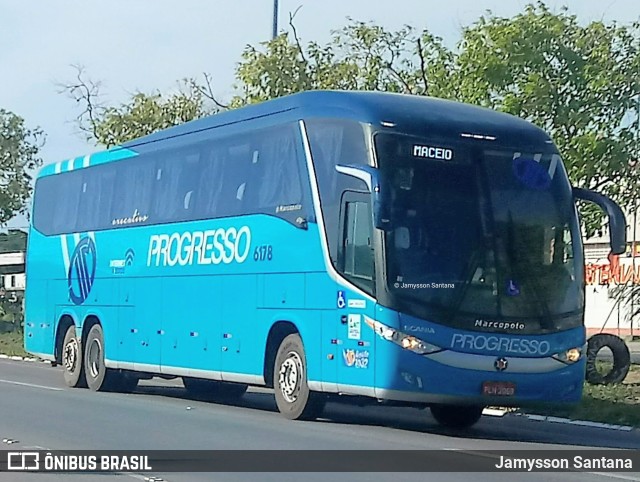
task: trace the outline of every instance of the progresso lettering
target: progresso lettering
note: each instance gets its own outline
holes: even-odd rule
[[[531,339],[491,336],[462,334],[458,333],[453,335],[451,343],[452,348],[489,351],[510,353],[520,355],[537,355],[539,356],[548,354],[551,348],[549,342]]]
[[[251,231],[246,225],[238,229],[231,227],[226,229],[222,228],[213,230],[154,235],[150,236],[147,261],[147,266],[174,266],[218,264],[242,263],[246,260],[250,251],[251,239]]]

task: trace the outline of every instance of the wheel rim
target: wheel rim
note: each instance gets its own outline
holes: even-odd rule
[[[294,403],[297,399],[300,391],[303,372],[303,367],[302,360],[299,354],[295,352],[290,352],[280,366],[279,375],[279,387],[284,399],[289,403]]]
[[[78,343],[76,338],[72,338],[65,346],[63,352],[63,364],[66,371],[71,373],[74,372],[77,364],[78,356]]]
[[[88,366],[90,374],[92,378],[97,378],[101,372],[102,358],[102,347],[100,341],[96,339],[93,339],[89,347],[88,352]]]

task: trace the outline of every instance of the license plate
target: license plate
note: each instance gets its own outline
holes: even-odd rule
[[[514,396],[516,387],[515,383],[507,382],[500,382],[488,381],[483,383],[482,387],[482,391],[483,395],[492,396]]]

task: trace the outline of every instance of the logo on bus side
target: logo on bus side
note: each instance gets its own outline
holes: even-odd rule
[[[88,297],[94,283],[97,262],[96,261],[96,248],[95,244],[91,238],[87,236],[81,239],[71,256],[68,273],[68,285],[69,297],[74,304],[79,305],[83,303]]]
[[[147,266],[173,266],[217,264],[243,263],[247,258],[250,251],[251,241],[251,231],[246,225],[238,229],[232,227],[213,230],[154,235],[150,237],[147,260]]]

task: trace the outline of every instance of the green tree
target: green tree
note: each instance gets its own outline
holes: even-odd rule
[[[26,212],[27,200],[30,196],[32,191],[31,174],[41,163],[38,153],[44,139],[41,129],[28,129],[22,118],[4,109],[0,109],[0,225],[4,224],[17,214]]]
[[[555,14],[541,2],[526,7],[524,12],[512,18],[501,18],[489,14],[464,30],[456,61],[457,65],[455,83],[459,100],[498,109],[532,121],[550,134],[563,156],[573,185],[604,191],[625,205],[638,197],[638,172],[630,167],[631,160],[638,158],[637,121],[640,92],[640,24],[622,26],[595,21],[583,26],[566,8]],[[593,211],[586,211],[590,217],[588,225],[591,231],[599,225]]]
[[[77,119],[81,130],[86,133],[88,140],[92,140],[108,148],[160,130],[215,113],[227,107],[217,101],[213,94],[211,78],[208,74],[204,74],[204,81],[200,82],[195,79],[182,79],[178,84],[178,91],[170,94],[137,92],[127,101],[117,105],[105,106],[100,101],[100,83],[88,79],[82,66],[75,66],[76,72],[75,82],[60,86],[62,91],[84,107]]]
[[[418,32],[408,25],[397,31],[390,32],[377,25],[352,21],[344,28],[334,31],[331,39],[325,46],[311,41],[305,47],[297,34],[292,16],[290,20],[291,34],[285,32],[275,39],[262,43],[259,47],[247,46],[244,52],[236,73],[241,93],[232,101],[234,106],[261,101],[305,90],[322,89],[373,90],[445,97],[451,97],[452,92],[448,74],[453,67],[454,53],[444,47],[440,38],[434,36],[427,31]]]
[[[305,90],[320,89],[353,89],[389,91],[448,98],[501,110],[532,121],[550,134],[563,156],[573,185],[603,191],[626,206],[639,198],[640,171],[630,168],[630,160],[640,158],[637,129],[640,95],[640,23],[625,26],[597,21],[582,26],[565,8],[554,14],[541,2],[527,6],[522,13],[510,18],[496,17],[489,12],[464,30],[457,48],[450,50],[427,30],[420,31],[408,26],[396,31],[388,31],[377,25],[350,20],[344,28],[335,31],[327,44],[301,41],[290,15],[290,31],[258,46],[246,46],[236,72],[238,94],[230,102],[231,108]],[[164,98],[158,94],[137,94],[127,103],[111,108],[91,109],[91,89],[81,91],[87,101],[92,134],[100,143],[110,146],[144,134],[225,108],[213,95],[209,76],[202,83],[192,79],[184,81],[187,91]],[[600,211],[586,209],[588,232],[601,227]],[[215,108],[206,109],[204,101]]]

